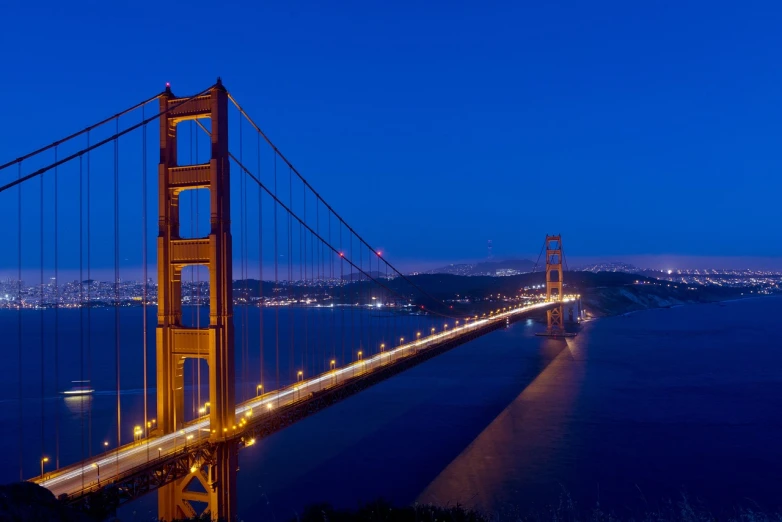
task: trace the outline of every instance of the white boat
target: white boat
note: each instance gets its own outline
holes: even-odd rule
[[[89,380],[80,380],[78,381],[72,381],[73,386],[68,390],[63,391],[60,393],[67,396],[84,395],[91,395],[95,390],[91,388]]]

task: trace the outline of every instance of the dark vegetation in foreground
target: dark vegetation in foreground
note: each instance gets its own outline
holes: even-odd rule
[[[336,509],[328,504],[314,504],[287,520],[291,522],[544,522],[782,522],[782,513],[764,511],[756,506],[748,508],[737,508],[727,513],[715,513],[684,495],[678,501],[665,501],[654,507],[645,504],[634,511],[624,507],[618,512],[597,502],[592,508],[583,508],[575,503],[567,493],[563,493],[557,502],[542,509],[530,510],[520,506],[509,506],[501,511],[486,513],[459,505],[443,506],[420,504],[403,507],[396,507],[381,499],[363,505],[356,509]],[[83,522],[96,522],[100,520],[114,520],[109,513],[102,513],[96,517],[77,511],[56,499],[50,491],[33,483],[24,482],[0,486],[0,521]],[[248,513],[240,519],[247,522],[258,520],[286,520],[267,513],[258,513],[256,517]],[[175,522],[212,522],[208,514],[200,517],[185,519]]]
[[[691,501],[688,497],[682,496],[680,500],[663,502],[657,509],[646,508],[632,514],[625,509],[620,515],[598,504],[590,509],[580,509],[567,494],[562,494],[557,504],[535,511],[526,510],[522,507],[514,506],[500,512],[485,513],[458,505],[444,507],[424,504],[402,507],[396,507],[382,500],[366,504],[354,510],[338,510],[327,504],[317,504],[309,506],[299,515],[289,518],[288,522],[564,522],[782,522],[782,513],[767,513],[756,508],[735,510],[729,514],[717,515]],[[208,517],[188,519],[188,521],[209,522]],[[255,519],[246,516],[243,520],[263,520],[263,515]]]
[[[290,522],[497,522],[503,521],[514,522],[701,522],[782,522],[782,513],[768,513],[755,509],[739,509],[730,514],[718,516],[692,502],[685,495],[678,501],[663,502],[656,510],[646,509],[633,513],[618,514],[603,507],[598,502],[592,509],[580,509],[567,494],[562,494],[557,504],[540,510],[530,511],[518,506],[509,507],[504,511],[493,513],[485,513],[458,505],[447,507],[418,504],[406,507],[394,507],[382,500],[367,504],[355,510],[336,510],[327,504],[310,506],[299,516],[291,518]]]

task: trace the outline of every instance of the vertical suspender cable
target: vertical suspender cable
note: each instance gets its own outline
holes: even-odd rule
[[[239,237],[240,257],[239,261],[240,265],[239,277],[242,284],[239,288],[243,295],[243,302],[246,302],[247,296],[247,289],[244,270],[245,250],[245,230],[244,211],[246,202],[245,198],[246,182],[246,173],[241,173],[239,179],[239,201],[240,205],[239,212]],[[246,363],[245,352],[246,348],[245,321],[245,312],[246,308],[243,304],[239,310],[239,315],[241,318],[240,327],[240,351],[241,355],[240,394],[242,401],[246,400],[246,383],[245,379],[246,367]],[[242,135],[242,118],[238,118],[239,152],[240,163],[243,162]]]
[[[287,286],[288,290],[287,307],[288,311],[289,333],[290,348],[289,355],[290,372],[292,379],[297,380],[297,375],[295,365],[294,342],[294,327],[293,320],[294,306],[291,298],[291,294],[296,295],[293,289],[292,260],[292,254],[293,250],[292,243],[292,217],[290,212],[288,212],[288,239],[287,243],[288,251],[287,255],[288,267],[288,282]],[[289,207],[293,212],[292,187],[292,172],[289,167]]]
[[[91,371],[92,367],[91,350],[91,318],[92,314],[91,289],[92,285],[91,274],[91,221],[90,217],[91,201],[91,153],[87,151],[87,195],[86,199],[87,219],[87,325],[87,336],[86,340],[87,354],[87,375],[91,386]],[[88,456],[92,457],[91,427],[92,429],[92,402],[90,400],[88,412]],[[90,144],[90,133],[88,130],[87,135],[87,147],[89,150]]]
[[[280,372],[279,363],[279,314],[278,269],[278,221],[277,217],[278,213],[278,205],[275,201],[274,206],[274,274],[275,278],[274,291],[275,319],[275,348],[276,370],[276,389],[278,392],[278,407],[279,405]],[[274,194],[276,200],[277,194],[277,157],[275,152],[274,157]]]
[[[44,192],[43,175],[40,178],[40,287],[39,291],[40,325],[40,356],[41,360],[40,365],[40,396],[41,404],[40,408],[41,418],[41,457],[43,457],[45,450],[45,390],[44,386],[45,378],[44,371],[45,351],[44,296]]]
[[[351,274],[351,295],[349,296],[350,302],[351,337],[350,345],[351,344],[352,357],[358,348],[355,342],[355,300],[354,295],[356,291],[356,285],[361,283],[361,275],[360,271],[357,275],[357,282],[353,284],[353,267],[350,268]],[[353,237],[352,233],[349,237],[350,245],[350,258],[352,262],[354,260],[353,241]]]
[[[327,254],[329,258],[329,276],[328,283],[326,287],[330,295],[329,296],[333,306],[334,299],[336,292],[334,286],[334,274],[333,265],[334,257],[333,252]],[[335,324],[335,318],[333,313],[332,313],[329,320],[331,329],[330,335],[332,346],[332,352],[335,352],[335,334],[334,330]],[[331,238],[332,229],[331,224],[331,214],[329,211],[328,218],[328,243],[333,245]],[[344,360],[344,345],[343,348],[343,362]],[[344,324],[342,324],[340,328],[344,329]],[[340,265],[341,263],[342,257],[340,257]],[[325,271],[325,264],[324,266],[324,273]]]
[[[83,156],[79,156],[79,263],[79,335],[80,357],[80,379],[84,385],[84,299],[83,284],[84,286],[83,269],[83,168]],[[83,396],[80,401],[80,417],[81,443],[80,460],[84,461],[84,448],[85,444],[84,429],[85,425],[84,420],[84,405],[85,399]],[[81,480],[82,489],[84,489],[84,467],[82,467]]]
[[[363,300],[364,288],[364,275],[360,273],[360,281],[361,281],[359,289],[359,306],[360,304],[359,313],[359,349],[362,349],[364,332],[363,324],[363,317],[364,313],[361,304]],[[363,248],[359,242],[359,261],[360,271],[363,271]]]
[[[119,302],[120,298],[119,291],[119,183],[119,147],[118,138],[114,138],[114,145],[114,261],[114,322],[116,367],[115,371],[116,377],[116,391],[117,425],[116,458],[117,473],[119,473],[119,450],[121,443],[121,412],[120,361],[120,309]],[[116,118],[116,132],[119,133],[119,118]]]
[[[144,428],[147,432],[147,460],[149,460],[149,431],[147,383],[147,289],[148,282],[147,251],[147,124],[142,127],[142,228],[142,332],[143,368],[143,390]],[[142,120],[145,120],[145,105],[142,105]]]
[[[24,481],[23,460],[24,435],[23,410],[23,369],[22,358],[23,354],[22,343],[22,313],[23,309],[22,296],[22,216],[22,185],[21,182],[18,186],[18,240],[17,259],[18,263],[17,272],[17,305],[18,309],[17,318],[18,376],[18,412],[19,420],[18,424],[19,448],[19,469],[20,481]],[[22,178],[22,162],[18,163],[18,179]]]
[[[301,265],[300,270],[304,269],[300,278],[304,287],[305,296],[304,297],[306,307],[307,305],[308,295],[309,289],[306,283],[307,275],[307,270],[306,261],[307,257],[306,240],[306,233],[300,224],[300,249]],[[307,309],[303,315],[304,323],[304,366],[306,367],[308,362],[312,366],[313,360],[309,358],[308,327],[309,317],[310,315]],[[306,187],[302,184],[303,204],[303,218],[306,223]],[[308,367],[309,375],[314,375],[318,371],[313,367]]]
[[[313,245],[313,258],[314,260],[317,252],[317,260],[313,267],[313,277],[317,272],[317,283],[316,287],[320,301],[324,301],[322,294],[322,282],[320,265],[321,263],[321,257],[320,253],[321,249],[321,242],[319,241]],[[317,317],[316,328],[318,341],[323,338],[321,329],[322,325],[321,314],[319,310]],[[317,234],[320,235],[321,233],[319,225],[319,214],[320,204],[316,199],[316,226]],[[326,343],[318,342],[324,355],[326,352]],[[335,354],[332,343],[331,356],[334,360]],[[311,240],[315,241],[314,236]]]
[[[199,413],[202,404],[201,393],[201,374],[200,370],[201,366],[201,336],[198,337],[196,365],[197,365],[197,405]],[[201,286],[200,277],[201,271],[195,266],[196,278],[196,328],[200,331]],[[200,208],[199,204],[200,198],[196,195],[195,204],[196,217],[195,221],[196,225],[196,237],[201,237],[200,232]],[[199,163],[198,143],[199,141],[198,136],[197,132],[194,145],[195,149],[195,163]]]
[[[190,277],[189,300],[191,320],[190,327],[196,323],[195,310],[193,306],[194,295],[195,291],[194,287],[196,266],[189,266]],[[194,219],[195,206],[194,201],[197,200],[196,191],[188,191],[190,204],[190,237],[196,237]],[[199,405],[196,404],[196,392],[192,387],[195,380],[195,375],[196,369],[194,365],[191,365],[191,414],[196,418]],[[195,130],[196,125],[191,121],[188,126],[190,138],[190,152],[189,165],[195,164],[197,160],[194,161],[193,152],[193,145],[194,139],[197,140],[197,136]],[[183,366],[183,377],[184,375],[184,364]]]
[[[248,243],[249,224],[247,220],[248,206],[248,194],[247,177],[246,173],[242,173],[240,179],[242,179],[242,205],[241,209],[242,213],[241,218],[243,255],[241,260],[244,284],[244,299],[242,311],[242,333],[243,345],[242,358],[243,398],[248,398],[249,368],[249,285],[248,260],[249,258]],[[243,118],[239,118],[239,148],[240,162],[243,162]]]
[[[55,300],[54,328],[55,332],[54,341],[54,376],[55,394],[59,388],[59,302],[60,298],[59,291],[59,281],[58,264],[59,260],[58,251],[58,167],[55,167],[54,172],[54,268]],[[55,469],[59,469],[59,407],[55,406]],[[56,145],[54,149],[55,162],[57,162],[58,148]]]
[[[346,364],[347,360],[345,356],[346,348],[345,316],[345,294],[344,271],[344,258],[340,258],[340,276],[342,280],[342,284],[340,286],[340,300],[342,305],[340,308],[340,319],[341,321],[340,328],[342,344],[342,364]],[[339,230],[340,252],[344,254],[343,235],[343,228],[340,223]],[[352,281],[352,268],[349,267],[351,279]]]
[[[258,224],[259,252],[259,323],[260,377],[259,382],[261,387],[261,391],[265,392],[264,385],[264,322],[263,314],[264,310],[263,275],[263,237],[262,228],[263,216],[262,211],[263,207],[262,202],[262,197],[263,191],[260,185],[258,187],[258,213],[259,217]],[[257,150],[258,172],[259,179],[261,174],[261,147],[260,134],[257,135]]]

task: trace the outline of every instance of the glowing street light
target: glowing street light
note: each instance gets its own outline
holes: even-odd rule
[[[134,429],[134,441],[136,441],[140,439],[143,433],[143,431],[141,427],[139,426],[135,426]]]
[[[42,457],[40,461],[41,467],[41,480],[43,480],[44,476],[44,466],[49,460],[49,458],[44,456],[45,457]]]
[[[258,384],[256,388],[256,396],[259,396],[263,389],[263,385],[262,384]]]
[[[97,484],[100,485],[100,470],[99,465],[98,463],[94,463],[93,462],[92,467],[96,468],[97,472]]]
[[[108,441],[104,441],[104,443],[103,444],[105,448],[108,448],[109,444],[109,442]]]
[[[382,343],[380,345],[380,352],[383,353],[385,349],[385,345],[386,344]]]
[[[162,447],[160,447],[158,448],[159,458],[161,458],[162,451]]]
[[[400,346],[402,345],[404,341],[404,337],[400,337]]]
[[[435,328],[433,326],[431,329],[431,335],[433,336],[435,332]]]
[[[357,353],[358,357],[358,361],[361,361],[362,360],[362,356],[363,352],[359,350]]]
[[[297,374],[297,382],[303,382],[303,371],[301,370],[299,370]]]

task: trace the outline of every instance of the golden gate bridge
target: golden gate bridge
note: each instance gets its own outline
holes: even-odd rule
[[[438,354],[535,313],[548,312],[547,335],[565,336],[565,310],[574,300],[565,296],[562,279],[564,254],[560,235],[546,237],[546,296],[536,302],[515,302],[492,308],[453,307],[394,266],[337,213],[287,159],[219,80],[194,96],[176,97],[169,86],[161,93],[71,135],[0,166],[0,206],[16,209],[15,222],[6,219],[4,244],[9,247],[3,269],[17,272],[7,307],[19,311],[16,338],[8,332],[5,344],[18,351],[19,479],[35,481],[68,502],[88,510],[116,506],[157,489],[160,519],[170,520],[199,514],[199,508],[215,517],[233,519],[236,515],[237,452],[271,433]],[[99,372],[114,372],[116,403],[115,445],[96,448],[90,403],[82,403],[80,456],[69,463],[60,458],[61,440],[79,436],[64,431],[56,409],[46,408],[47,385],[58,391],[62,384],[61,365],[65,345],[78,346],[79,380],[89,381]],[[31,473],[23,449],[31,431],[23,419],[25,386],[40,379],[40,475]],[[143,367],[143,420],[123,418],[122,360],[129,352]],[[157,293],[150,286],[148,203],[155,194],[158,200]],[[113,346],[93,346],[92,333],[98,302],[113,309]],[[142,308],[139,343],[124,339],[120,310],[129,303]],[[70,301],[78,310],[77,325],[64,323],[61,272],[77,276]],[[307,306],[332,309],[326,325],[298,320],[285,310]],[[123,292],[123,271],[141,275],[140,294],[132,304]],[[364,322],[362,310],[383,308],[390,312],[380,328]],[[157,190],[150,192],[149,153],[159,143]],[[95,352],[112,348],[115,353],[113,368],[93,366]],[[35,335],[29,337],[22,325],[24,313],[40,313]],[[97,291],[93,277],[109,272],[109,293]],[[22,362],[34,352],[40,366],[35,377]],[[250,315],[257,306],[259,332],[250,333]],[[274,309],[274,322],[264,324],[264,310]],[[156,325],[148,324],[147,308],[156,310]],[[154,361],[147,353],[154,328]],[[31,293],[22,280],[39,279]],[[148,392],[154,388],[155,402],[147,401]],[[53,323],[44,320],[46,312],[54,313]],[[274,349],[274,366],[265,364]],[[154,387],[147,379],[154,367]],[[147,130],[157,125],[157,138]],[[403,314],[415,320],[398,321]],[[229,127],[229,114],[237,121]]]

